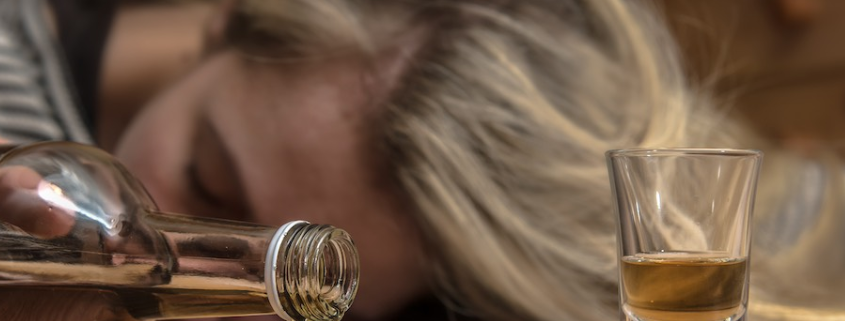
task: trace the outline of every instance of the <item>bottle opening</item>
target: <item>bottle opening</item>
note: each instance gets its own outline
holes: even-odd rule
[[[357,251],[350,237],[345,231],[326,225],[313,225],[303,222],[294,222],[285,225],[279,230],[268,254],[267,266],[265,277],[269,298],[278,315],[289,320],[306,321],[330,321],[339,320],[352,304],[358,287],[359,263]]]

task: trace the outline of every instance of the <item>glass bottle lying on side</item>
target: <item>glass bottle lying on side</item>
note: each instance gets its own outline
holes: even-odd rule
[[[67,142],[50,142],[12,148],[0,158],[0,289],[16,287],[83,288],[109,291],[118,294],[128,315],[144,320],[277,314],[285,320],[305,321],[339,320],[351,305],[358,286],[358,254],[353,242],[345,231],[329,226],[297,221],[275,228],[240,222],[161,213],[140,183],[122,166],[108,154],[93,147]]]

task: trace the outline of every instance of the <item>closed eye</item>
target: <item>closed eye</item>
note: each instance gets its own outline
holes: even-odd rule
[[[185,173],[186,187],[195,202],[196,210],[213,217],[243,220],[249,218],[249,208],[236,164],[233,160],[233,154],[229,152],[226,143],[214,125],[206,117],[202,117],[199,122],[191,153],[184,169]]]
[[[225,205],[223,201],[210,190],[202,180],[196,163],[192,161],[186,168],[186,174],[188,183],[191,191],[200,199],[206,202],[210,205],[217,206],[221,206]]]

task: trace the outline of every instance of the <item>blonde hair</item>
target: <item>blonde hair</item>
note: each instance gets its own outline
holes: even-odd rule
[[[464,313],[495,320],[609,320],[617,317],[615,228],[604,156],[606,150],[624,147],[711,146],[738,146],[732,137],[746,137],[741,126],[724,119],[709,107],[710,102],[688,89],[669,38],[658,19],[638,2],[623,0],[583,1],[570,0],[336,1],[251,1],[242,1],[230,37],[251,55],[258,50],[249,44],[277,43],[281,57],[307,56],[351,47],[368,53],[381,45],[373,33],[384,31],[375,27],[428,24],[431,28],[387,104],[380,133],[397,179],[416,207],[415,215],[428,244],[433,265],[430,269],[445,302]]]

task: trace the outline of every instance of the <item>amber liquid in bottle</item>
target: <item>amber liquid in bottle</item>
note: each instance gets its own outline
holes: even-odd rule
[[[164,288],[84,287],[43,286],[40,290],[37,286],[16,287],[11,286],[2,289],[12,289],[37,293],[41,291],[73,296],[80,292],[97,293],[97,297],[105,300],[112,299],[109,303],[115,315],[141,320],[175,319],[188,318],[241,316],[273,314],[273,309],[269,303],[267,296],[263,291],[253,291],[221,287],[217,288],[197,289]],[[213,280],[218,284],[222,280]]]
[[[86,251],[71,251],[50,246],[50,242],[20,237],[10,237],[0,228],[0,290],[9,289],[54,295],[72,295],[83,292],[87,295],[98,294],[112,306],[118,315],[125,314],[141,320],[168,319],[266,314],[275,313],[268,299],[264,282],[249,271],[263,266],[263,259],[204,257],[197,256],[180,258],[181,267],[174,269],[166,270],[150,264],[148,257]],[[210,244],[201,238],[193,238],[195,244]],[[140,288],[139,284],[149,284]]]
[[[621,264],[621,274],[625,300],[623,308],[627,314],[632,314],[643,320],[664,321],[721,321],[740,316],[744,313],[743,299],[747,273],[747,261],[743,258],[731,258],[719,257],[706,253],[658,253],[623,257]]]

